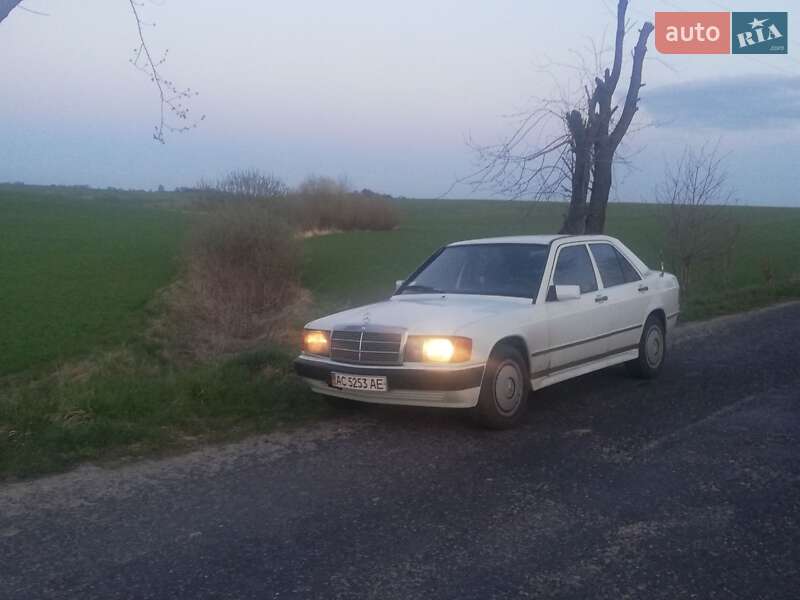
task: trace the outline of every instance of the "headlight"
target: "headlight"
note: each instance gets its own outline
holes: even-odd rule
[[[450,362],[455,352],[455,346],[451,340],[447,338],[432,338],[423,340],[422,353],[424,360],[434,362]]]
[[[446,363],[465,362],[471,358],[472,340],[464,337],[447,337],[409,336],[406,345],[405,360],[409,362],[429,362]]]
[[[318,355],[327,356],[329,353],[329,332],[317,330],[304,330],[303,339],[303,350],[308,353]]]

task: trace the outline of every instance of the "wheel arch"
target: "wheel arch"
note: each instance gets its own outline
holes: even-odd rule
[[[642,328],[641,331],[644,332],[644,328],[645,324],[650,317],[655,317],[664,329],[664,336],[668,338],[669,330],[669,326],[667,322],[667,313],[662,306],[656,306],[655,307],[651,307],[649,311],[647,311],[647,316],[642,324]]]
[[[667,332],[667,324],[666,313],[662,307],[652,309],[648,314],[645,322],[646,324],[647,320],[654,316],[659,320],[663,328],[665,333]]]
[[[530,356],[527,345],[523,337],[518,335],[509,335],[498,340],[493,346],[491,350],[490,357],[500,345],[508,345],[519,351],[523,358],[529,377],[530,375]]]

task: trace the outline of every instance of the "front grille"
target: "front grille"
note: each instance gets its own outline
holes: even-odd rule
[[[331,358],[336,361],[359,364],[394,365],[402,363],[401,352],[402,334],[398,332],[363,331],[359,328],[351,330],[333,330],[331,337]]]

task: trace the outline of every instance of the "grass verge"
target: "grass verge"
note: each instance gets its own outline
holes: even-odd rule
[[[718,293],[696,294],[691,296],[683,301],[681,320],[686,321],[704,320],[719,316],[743,312],[786,301],[800,299],[800,280],[792,280],[764,286],[750,286],[737,289],[724,290]]]
[[[290,373],[290,355],[280,351],[265,351],[247,354],[226,362],[177,370],[131,350],[119,350],[93,360],[67,366],[42,381],[7,381],[0,393],[0,479],[30,476],[64,469],[82,460],[142,456],[158,451],[185,449],[204,441],[222,441],[295,424],[327,414],[327,407]]]

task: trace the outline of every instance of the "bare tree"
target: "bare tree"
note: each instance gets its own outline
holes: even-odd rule
[[[145,3],[135,0],[127,0],[134,17],[139,44],[130,62],[139,70],[146,74],[157,89],[160,103],[160,116],[153,133],[154,140],[165,144],[165,132],[180,133],[195,128],[200,121],[204,120],[205,114],[196,120],[192,120],[189,105],[189,100],[199,94],[190,88],[179,88],[174,82],[163,75],[162,70],[167,58],[168,50],[159,57],[154,57],[146,40],[145,29],[153,24],[143,21],[140,10]],[[23,0],[0,0],[0,22],[2,22],[15,7],[34,12],[21,5]]]
[[[232,171],[219,180],[215,185],[207,186],[217,191],[235,195],[253,198],[267,198],[285,196],[289,190],[285,183],[276,176],[263,173],[257,169],[244,169]]]
[[[488,186],[500,193],[514,197],[530,196],[534,199],[545,199],[564,194],[570,198],[569,208],[562,227],[564,233],[600,233],[604,231],[606,211],[613,180],[613,167],[617,151],[637,112],[644,60],[649,37],[653,30],[653,23],[645,22],[642,26],[632,53],[632,67],[626,97],[620,113],[613,100],[622,72],[628,0],[619,0],[617,7],[613,63],[583,88],[583,98],[577,102],[564,97],[554,100],[539,100],[537,108],[521,117],[519,125],[509,138],[501,144],[490,146],[475,146],[481,167],[465,179],[479,187]],[[600,71],[598,59],[594,72]]]
[[[666,227],[666,247],[668,258],[681,283],[683,293],[690,291],[696,269],[702,265],[714,265],[723,272],[731,260],[731,256],[740,230],[730,207],[735,203],[732,191],[727,185],[727,174],[717,146],[710,148],[703,146],[698,149],[687,147],[680,158],[674,163],[667,165],[664,181],[656,188],[656,196]]]

